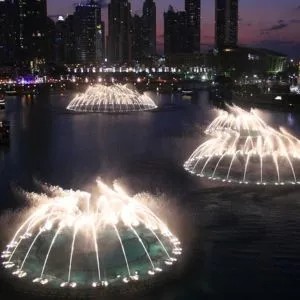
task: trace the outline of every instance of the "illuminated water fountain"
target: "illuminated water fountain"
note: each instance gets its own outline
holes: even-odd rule
[[[157,107],[153,100],[149,97],[147,95],[138,93],[136,90],[130,88],[126,85],[122,85],[116,84],[111,86],[107,86],[99,84],[88,88],[85,93],[79,94],[74,98],[68,106],[67,109],[72,111],[81,112],[92,112],[115,113],[125,113],[142,111],[146,111],[156,109]]]
[[[225,182],[253,183],[265,185],[271,183],[276,185],[293,184],[299,184],[300,178],[300,141],[282,128],[276,130],[267,125],[256,113],[254,110],[248,112],[236,106],[231,106],[228,111],[220,111],[218,116],[208,127],[205,133],[209,136],[208,140],[199,146],[184,165],[185,169],[195,175],[202,177],[206,177],[213,180],[221,180]]]
[[[125,284],[131,281],[147,279],[165,270],[175,263],[182,251],[179,240],[173,235],[165,224],[148,208],[135,199],[130,197],[116,184],[112,190],[101,181],[97,180],[99,193],[96,197],[86,192],[76,191],[66,191],[59,188],[50,187],[48,192],[51,196],[35,194],[28,195],[40,204],[19,228],[7,246],[6,250],[2,252],[3,266],[18,278],[23,278],[37,284],[63,288],[88,287],[104,287],[111,284]]]

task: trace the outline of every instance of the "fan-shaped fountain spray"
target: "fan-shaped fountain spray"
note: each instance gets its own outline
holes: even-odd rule
[[[272,183],[278,185],[283,185],[288,183],[295,184],[299,183],[300,153],[300,141],[285,130],[281,128],[278,131],[270,127],[252,110],[248,112],[236,106],[229,107],[229,112],[224,111],[220,111],[218,117],[207,127],[206,134],[210,136],[207,141],[200,145],[184,165],[185,169],[193,174],[215,180],[220,180],[230,182],[265,184]]]
[[[182,251],[179,240],[173,235],[165,224],[147,207],[128,195],[116,184],[112,190],[101,181],[97,180],[97,184],[100,192],[95,200],[89,193],[69,191],[51,187],[51,197],[35,194],[30,194],[31,198],[39,199],[41,202],[34,211],[19,228],[2,254],[3,264],[5,268],[12,270],[12,274],[20,278],[26,277],[35,283],[74,288],[78,285],[96,287],[111,284],[124,283],[150,277],[162,271],[167,267],[177,261],[176,256],[180,255]]]
[[[68,106],[67,109],[72,111],[81,112],[92,112],[115,113],[125,113],[143,111],[153,110],[157,108],[156,104],[154,102],[151,98],[144,94],[139,94],[136,90],[132,89],[125,85],[121,85],[117,84],[111,86],[107,86],[99,84],[88,88],[85,93],[79,94],[74,98]]]

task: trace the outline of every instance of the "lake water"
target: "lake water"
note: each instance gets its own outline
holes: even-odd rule
[[[196,299],[215,296],[223,299],[238,294],[243,298],[252,295],[258,298],[282,293],[287,299],[294,295],[299,296],[300,286],[300,196],[298,188],[252,187],[242,187],[212,184],[186,173],[182,167],[184,162],[203,139],[203,128],[209,124],[215,114],[206,92],[200,92],[197,99],[193,102],[182,101],[178,95],[153,95],[158,103],[171,103],[180,104],[178,109],[168,109],[160,111],[121,115],[89,114],[76,114],[67,112],[65,108],[72,94],[15,98],[8,98],[6,111],[0,113],[0,118],[5,118],[11,122],[11,148],[0,147],[0,211],[25,205],[13,192],[16,186],[31,191],[36,189],[34,178],[65,188],[92,190],[94,186],[94,180],[99,176],[108,183],[116,179],[122,182],[131,195],[142,192],[148,192],[167,200],[167,205],[179,215],[178,228],[175,220],[171,220],[172,225],[185,242],[183,246],[188,254],[185,264],[177,278],[162,290],[157,290],[144,297],[164,299]],[[299,137],[300,133],[300,115],[273,111],[260,111],[270,124],[286,127]]]

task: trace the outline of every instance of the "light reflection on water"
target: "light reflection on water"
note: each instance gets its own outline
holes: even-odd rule
[[[56,184],[69,186],[76,183],[80,187],[98,175],[117,178],[121,176],[130,176],[129,170],[134,169],[137,176],[144,176],[150,181],[152,176],[147,171],[155,169],[156,165],[163,164],[170,166],[168,177],[172,177],[172,168],[180,169],[182,164],[200,143],[202,138],[201,133],[214,116],[207,92],[200,92],[196,101],[182,101],[180,95],[149,93],[156,103],[169,107],[164,111],[120,115],[94,114],[72,114],[67,112],[65,108],[73,96],[72,94],[45,96],[41,95],[36,97],[8,98],[7,103],[6,118],[11,122],[11,145],[10,150],[4,157],[2,161],[2,167],[0,187],[2,194],[9,195],[9,186],[11,182],[23,185],[29,185],[33,175]],[[265,110],[258,110],[260,115],[274,126],[285,126],[296,135],[300,136],[300,117],[295,114],[280,112],[269,112]],[[157,186],[161,191],[166,187],[161,181]],[[181,192],[185,187],[177,186]]]
[[[154,93],[157,102],[168,104],[179,104],[180,109],[170,109],[156,113],[150,112],[128,115],[82,114],[69,114],[64,108],[73,96],[68,94],[17,99],[9,98],[7,104],[6,118],[11,122],[11,146],[9,151],[3,154],[0,160],[0,207],[5,208],[18,206],[15,198],[11,191],[11,183],[19,185],[30,190],[34,189],[33,177],[67,188],[83,188],[98,176],[102,176],[106,180],[122,179],[133,193],[144,191],[155,193],[165,193],[177,206],[178,200],[183,209],[191,209],[193,216],[187,222],[196,223],[197,231],[205,232],[204,245],[199,245],[204,256],[204,265],[201,265],[201,256],[195,263],[198,267],[198,273],[204,272],[201,285],[205,290],[221,292],[227,291],[226,285],[233,288],[235,282],[239,282],[239,288],[248,287],[253,283],[254,289],[266,282],[271,286],[280,289],[280,285],[291,278],[300,279],[299,272],[291,266],[300,262],[300,246],[293,241],[300,239],[300,212],[293,194],[289,197],[290,191],[278,192],[274,190],[244,190],[228,187],[207,186],[200,180],[191,176],[183,170],[182,164],[202,140],[201,132],[210,121],[214,114],[206,92],[200,92],[197,102],[181,101],[178,95],[158,95]],[[262,110],[262,115],[274,125],[285,126],[297,136],[300,136],[300,116],[295,114]],[[193,278],[187,277],[181,289],[193,291]],[[273,266],[276,264],[290,275],[285,275]],[[281,245],[281,249],[274,249],[276,243]]]

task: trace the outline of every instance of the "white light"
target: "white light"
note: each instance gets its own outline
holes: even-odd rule
[[[178,238],[172,234],[165,224],[146,206],[141,203],[136,197],[130,197],[116,182],[113,189],[104,184],[99,178],[97,182],[98,190],[96,196],[82,191],[64,190],[58,187],[44,187],[44,189],[54,196],[47,198],[46,194],[39,195],[33,193],[29,195],[30,199],[34,199],[37,204],[32,213],[20,227],[9,245],[18,244],[13,252],[5,249],[2,254],[18,262],[17,270],[13,269],[13,274],[21,278],[26,276],[30,266],[28,260],[36,255],[37,241],[44,239],[49,239],[48,248],[45,252],[45,256],[41,258],[44,263],[44,267],[40,277],[34,278],[33,282],[45,285],[53,278],[58,278],[62,272],[69,272],[69,277],[59,286],[69,288],[75,288],[78,284],[69,280],[75,277],[74,267],[80,244],[75,242],[81,233],[89,233],[85,236],[91,239],[87,242],[94,244],[94,252],[99,260],[95,266],[100,279],[100,262],[103,258],[95,243],[99,239],[97,235],[111,227],[114,231],[115,237],[109,232],[108,238],[116,238],[122,243],[125,234],[119,229],[124,227],[136,235],[137,239],[144,248],[144,255],[150,259],[155,259],[155,265],[164,263],[171,265],[177,260],[173,257],[169,258],[170,246],[163,245],[173,245],[173,255],[179,255],[182,251]],[[51,261],[47,258],[55,254],[51,250],[61,244],[56,241],[64,234],[72,234],[73,231],[73,241],[70,253],[66,255],[72,258],[66,269],[58,269],[58,274],[51,270],[51,275],[46,273],[48,269],[57,270],[57,266],[51,266]],[[158,241],[164,254],[157,260],[144,244],[142,236],[147,228],[146,234],[152,240]],[[125,283],[135,280],[139,280],[140,276],[138,271],[120,279]],[[95,287],[108,285],[108,281],[95,282],[91,281],[89,285]],[[157,270],[161,273],[162,269],[153,267],[146,275],[153,276]],[[3,264],[5,268],[13,267],[14,263],[5,260]],[[127,262],[128,274],[133,265]],[[33,237],[30,241],[23,240],[29,235]],[[122,254],[126,257],[126,251]],[[30,275],[34,271],[30,270]],[[120,278],[120,274],[115,277]],[[26,231],[30,230],[30,234]]]
[[[260,117],[255,110],[246,111],[236,106],[228,106],[226,111],[219,111],[218,115],[204,132],[210,137],[206,141],[197,148],[184,165],[189,172],[198,176],[203,175],[212,180],[233,181],[239,184],[246,184],[266,185],[263,179],[267,176],[266,169],[270,169],[270,163],[274,174],[274,178],[278,178],[279,183],[271,182],[276,185],[285,185],[297,180],[300,164],[300,141],[282,128],[276,130],[266,124]],[[274,99],[282,100],[282,96],[278,96]],[[282,172],[280,168],[285,168],[288,172]],[[235,176],[235,178],[229,180],[228,178]]]
[[[48,283],[49,282],[48,279],[43,279],[40,281],[42,285],[44,285]]]
[[[123,282],[126,283],[130,282],[129,281],[129,280],[126,276],[124,279],[123,277]]]
[[[132,279],[136,281],[139,280],[139,275],[135,274],[136,275],[131,276],[131,280]]]
[[[102,281],[102,285],[105,287],[109,286],[108,285],[108,281]]]
[[[19,279],[20,278],[23,278],[27,276],[27,273],[23,271],[20,271],[18,274]]]
[[[107,86],[99,84],[88,88],[85,93],[77,95],[70,103],[67,108],[69,110],[83,112],[103,112],[120,113],[125,112],[144,111],[156,109],[157,107],[153,100],[147,95],[138,93],[136,90],[132,89],[125,85],[115,84],[111,86]]]

